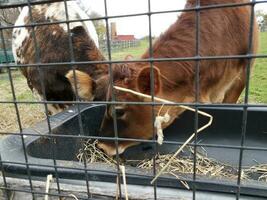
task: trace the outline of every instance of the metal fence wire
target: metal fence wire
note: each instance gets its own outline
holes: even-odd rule
[[[262,199],[267,198],[266,191],[266,182],[261,185],[256,184],[248,186],[242,182],[244,151],[267,151],[267,147],[247,145],[246,136],[248,125],[248,115],[249,109],[266,109],[266,104],[255,104],[249,103],[249,90],[252,60],[258,58],[267,58],[266,54],[253,54],[252,48],[254,20],[255,14],[254,8],[256,4],[267,3],[267,1],[258,1],[254,0],[247,2],[220,4],[201,6],[200,0],[196,0],[196,7],[163,11],[151,11],[151,1],[147,0],[148,12],[113,16],[109,15],[109,0],[104,0],[105,16],[101,17],[74,20],[69,18],[69,12],[66,0],[54,0],[53,2],[64,2],[66,20],[60,21],[35,21],[32,11],[34,5],[38,5],[52,3],[47,0],[26,0],[24,1],[12,1],[0,4],[0,9],[13,8],[28,6],[31,23],[17,26],[0,24],[0,39],[5,58],[7,62],[0,64],[0,68],[6,69],[12,93],[12,100],[2,100],[0,104],[4,105],[13,104],[15,109],[19,130],[10,132],[0,130],[1,135],[17,137],[17,144],[21,146],[21,157],[17,160],[7,159],[2,149],[0,153],[0,159],[2,178],[1,184],[2,198],[13,199],[13,192],[31,194],[32,199],[38,199],[47,195],[51,198],[72,199],[92,199],[105,198],[100,196],[111,192],[112,186],[99,183],[103,190],[108,193],[95,194],[95,182],[102,181],[106,178],[107,182],[111,182],[118,186],[116,194],[119,199],[125,199],[126,195],[123,186],[123,174],[120,165],[124,162],[119,153],[119,142],[134,141],[149,144],[153,148],[152,165],[152,170],[148,173],[129,170],[126,164],[126,180],[129,180],[127,187],[131,199],[135,199],[139,196],[136,190],[136,196],[130,191],[130,184],[143,184],[148,187],[144,188],[151,193],[150,199],[162,199],[165,195],[171,199],[168,194],[164,193],[161,186],[170,189],[174,187],[170,182],[176,181],[179,185],[180,181],[189,183],[189,196],[182,192],[172,199],[208,199],[214,194],[207,191],[215,191],[208,186],[217,187],[217,191],[222,191],[220,199],[243,199],[243,194],[259,194]],[[150,181],[157,175],[159,168],[157,161],[160,148],[158,144],[154,122],[157,114],[153,108],[157,106],[162,106],[162,103],[155,100],[154,81],[154,62],[182,62],[190,61],[195,63],[195,103],[176,102],[163,104],[173,107],[182,105],[189,106],[197,111],[206,107],[222,109],[228,107],[241,111],[241,116],[239,137],[241,135],[238,145],[228,144],[199,143],[199,134],[195,135],[193,142],[186,145],[191,148],[193,161],[193,175],[179,176],[175,177],[163,175],[151,185]],[[200,56],[200,50],[200,30],[201,12],[217,9],[235,8],[249,5],[251,9],[248,50],[244,55],[230,55]],[[200,62],[206,60],[233,60],[242,59],[247,60],[246,73],[246,85],[244,93],[243,102],[238,104],[204,103],[200,102]],[[183,12],[195,12],[196,28],[195,56],[190,57],[153,58],[153,51],[152,28],[151,18],[155,15]],[[149,45],[148,49],[149,55],[148,59],[113,60],[111,46],[109,24],[110,19],[133,17],[147,16],[148,24]],[[119,64],[130,64],[143,62],[150,63],[150,75],[151,101],[133,101],[121,102],[116,100],[113,66]],[[105,21],[107,50],[107,60],[99,60],[77,61],[75,58],[70,23],[89,21],[100,20]],[[85,157],[80,164],[69,164],[71,159],[66,155],[68,162],[64,162],[64,157],[59,160],[60,149],[56,146],[63,141],[70,145],[64,149],[76,148],[76,144],[89,139],[109,141],[115,144],[116,152],[114,159],[116,163],[116,169],[111,170],[98,164],[87,163]],[[200,148],[216,148],[223,153],[230,149],[238,151],[238,164],[236,168],[236,177],[230,181],[214,181],[208,178],[200,179],[197,174],[197,155]],[[119,137],[117,119],[117,113],[114,106],[122,105],[151,106],[151,126],[153,130],[153,139]],[[69,62],[42,63],[40,59],[40,48],[36,38],[36,27],[57,25],[66,23],[68,35]],[[78,92],[79,86],[76,69],[80,66],[91,64],[102,64],[108,68],[111,98],[105,101],[101,100],[91,101],[81,101]],[[73,71],[75,86],[75,100],[47,100],[43,69],[50,66],[61,67],[67,66]],[[31,30],[31,37],[34,43],[35,61],[27,64],[9,62],[8,49],[5,44],[4,31],[25,26]],[[22,69],[26,67],[33,67],[37,69],[42,93],[44,95],[42,100],[34,101],[25,100],[23,101],[17,100],[17,92],[14,86],[13,73],[12,69]],[[92,105],[105,105],[112,108],[114,131],[114,136],[106,137],[90,134],[84,123],[87,114],[83,114],[85,106]],[[43,127],[36,127],[32,129],[23,129],[19,106],[32,104],[44,105],[46,122],[42,123]],[[57,127],[66,122],[61,121],[66,115],[70,115],[70,120],[75,115],[79,134],[65,134]],[[50,104],[74,104],[74,109],[64,113],[61,118],[49,115],[49,108]],[[41,137],[47,139],[47,143],[40,142],[37,147],[48,153],[49,157],[44,157],[31,153],[32,143],[28,138],[36,139]],[[45,182],[47,174],[53,174],[55,186],[54,190],[40,190],[41,186],[37,185],[37,180]],[[193,129],[196,134],[200,126],[199,114],[195,112],[194,117]],[[28,187],[20,187],[14,183],[10,177],[17,178],[22,177]],[[164,140],[164,144],[177,148],[184,143],[171,140]],[[70,194],[63,191],[67,183],[71,183],[72,189],[76,190],[76,194]],[[38,156],[49,161],[46,162],[37,162],[32,158]],[[84,193],[78,193],[81,181],[85,189]],[[12,149],[8,149],[7,153],[11,155]],[[41,135],[39,131],[43,129],[45,130]],[[204,191],[208,195],[202,197]],[[77,180],[79,184],[70,181]],[[72,124],[68,129],[73,130]],[[94,122],[94,118],[89,118]],[[250,192],[245,192],[246,188]]]

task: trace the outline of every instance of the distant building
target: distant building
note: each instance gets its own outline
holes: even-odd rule
[[[110,24],[111,28],[111,40],[115,40],[113,39],[117,36],[116,23],[115,22],[111,22],[111,26]]]
[[[135,36],[133,35],[118,35],[117,32],[116,28],[116,24],[117,23],[113,22],[111,24],[111,40],[122,41],[131,41],[136,40]]]
[[[114,40],[125,41],[137,40],[136,39],[134,35],[118,35],[114,37]]]

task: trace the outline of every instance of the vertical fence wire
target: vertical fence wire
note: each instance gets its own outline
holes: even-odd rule
[[[31,0],[27,0],[27,4],[29,15],[31,25],[32,23],[31,30],[32,30],[31,35],[33,39],[34,46],[35,52],[35,63],[40,64],[41,62],[40,58],[41,58],[39,45],[38,44],[36,35],[35,31],[35,27],[37,26],[33,25],[36,23],[34,17],[33,19],[32,9]],[[49,142],[52,152],[53,166],[55,170],[55,175],[57,187],[57,191],[59,195],[61,192],[59,181],[58,169],[57,162],[55,156],[55,147],[53,142],[52,140],[54,139],[50,139]],[[43,98],[46,100],[47,100],[46,91],[44,83],[44,79],[43,70],[42,68],[41,70],[39,65],[35,66],[37,67],[38,74],[40,78],[41,89],[43,94]],[[50,118],[48,111],[48,107],[47,103],[44,103],[45,112],[49,135],[52,135],[52,131],[51,127]]]
[[[196,177],[197,159],[198,159],[196,155],[197,155],[197,146],[196,146],[198,138],[198,134],[197,129],[198,131],[199,123],[198,106],[195,106],[194,124],[194,132],[196,133],[194,139],[194,147],[193,154],[194,152],[193,159],[193,180],[194,184],[192,185],[193,189],[193,193],[192,194],[193,200],[197,199],[196,198],[196,183],[195,185]],[[200,4],[200,0],[195,0],[195,9],[196,7],[195,14],[195,41],[196,39],[195,46],[195,55],[198,59],[200,57],[199,52],[200,54],[200,39],[201,35],[200,18],[200,9],[199,11]],[[195,80],[194,78],[195,84],[195,101],[198,105],[199,101],[200,83],[200,78],[199,74],[200,68],[200,61],[198,60],[196,60],[195,69]]]
[[[6,173],[2,163],[2,157],[0,152],[0,163],[1,175],[3,179],[4,187],[5,188],[1,190],[4,190],[5,193],[8,200],[9,200],[11,196],[10,195],[10,190],[7,189],[9,189],[6,178]]]
[[[114,107],[114,105],[111,105],[113,121],[114,134],[114,138],[116,150],[116,161],[117,173],[118,179],[117,177],[118,183],[118,188],[119,198],[122,199],[121,184],[121,177],[120,166],[119,168],[120,163],[118,147],[119,146],[118,139],[118,131],[116,110]],[[107,0],[104,0],[105,15],[106,35],[107,40],[108,56],[108,61],[111,61],[112,60],[111,51],[110,36],[108,16],[108,9]],[[111,92],[111,98],[112,102],[115,102],[116,101],[116,97],[115,93],[113,75],[112,64],[109,62],[108,64],[109,68],[108,73],[109,71],[109,82],[110,86],[109,89]]]
[[[6,195],[6,196],[9,200],[10,198],[10,194],[9,192],[7,183],[6,178],[5,170],[2,163],[2,157],[0,152],[0,162],[1,170],[2,174],[1,174],[2,176],[5,189],[4,188]],[[4,43],[5,39],[3,34],[3,30],[0,30],[0,34],[1,38],[0,36],[2,42],[2,46],[4,50],[4,53],[6,62],[8,62],[7,58],[8,60],[8,58],[6,50],[5,41]],[[10,70],[7,66],[8,72],[9,74],[10,72]],[[0,27],[2,26],[0,21]]]
[[[28,162],[28,157],[26,151],[26,147],[24,138],[22,125],[19,110],[18,105],[16,101],[16,97],[14,85],[10,67],[7,66],[8,75],[11,89],[12,95],[12,101],[13,99],[16,114],[16,118],[18,123],[18,126],[22,144],[23,149],[23,153],[25,161],[26,169],[30,187],[31,193],[32,191],[32,196],[33,200],[35,200],[35,196],[33,192],[34,191],[33,188],[32,180],[29,163]],[[0,30],[1,38],[5,56],[6,62],[8,58],[7,54],[7,51],[5,46],[3,30],[1,28]],[[0,21],[0,23],[0,28],[2,25]]]
[[[69,19],[68,2],[65,0],[64,1],[64,5],[66,21],[68,37],[69,53],[70,55],[71,63],[75,63],[75,60],[73,46],[71,35]],[[84,153],[83,156],[83,162],[85,174],[85,178],[87,189],[87,195],[89,199],[91,197],[89,185],[89,179],[87,169],[87,165]],[[75,97],[76,101],[80,101],[80,99],[78,93],[77,78],[75,68],[72,64],[70,67],[71,67],[73,73],[74,81],[74,89]],[[79,130],[79,134],[84,136],[84,130],[82,125],[82,121],[81,114],[80,104],[75,104],[77,105],[78,117]],[[89,134],[90,136],[90,133]]]
[[[155,118],[155,100],[154,102],[155,93],[154,88],[155,90],[154,74],[154,70],[153,61],[151,61],[149,62],[150,68],[150,95],[152,96],[151,101],[152,102],[151,109],[152,114],[151,121],[152,135],[153,133],[152,138],[155,142],[153,146],[154,146],[153,165],[153,176],[156,176],[157,172],[156,159],[158,152],[158,144],[155,139],[156,139],[155,128],[154,124]],[[153,54],[152,43],[153,43],[152,38],[151,11],[151,0],[148,0],[148,16],[149,34],[149,58],[152,59],[154,58]],[[157,198],[157,182],[156,180],[153,184],[154,198],[156,200]]]
[[[246,140],[247,119],[248,115],[248,106],[244,107],[243,108],[242,125],[241,140],[240,144],[241,148],[240,147],[239,162],[238,171],[237,186],[236,199],[238,200],[240,199],[240,195],[242,182],[241,177],[242,179],[242,164],[243,160],[244,152],[243,148]],[[250,6],[250,20],[248,43],[248,50],[247,54],[250,55],[252,54],[253,45],[253,43],[252,45],[254,33],[253,35],[254,30],[255,16],[255,11],[254,9],[256,4],[255,0],[252,0],[252,4]],[[252,60],[253,59],[249,58],[247,59],[246,72],[245,95],[244,100],[244,102],[247,106],[249,103],[249,93],[250,79],[250,75],[252,63]]]

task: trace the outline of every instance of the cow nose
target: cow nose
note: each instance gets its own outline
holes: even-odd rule
[[[98,148],[105,152],[108,156],[112,157],[112,156],[116,155],[116,149],[109,144],[104,142],[101,142],[97,143],[97,148]]]
[[[117,153],[116,147],[114,143],[112,142],[98,142],[97,145],[98,148],[104,151],[107,155],[111,157],[116,155]],[[127,148],[122,147],[124,146],[120,144],[118,146],[118,154],[122,154],[125,150]]]

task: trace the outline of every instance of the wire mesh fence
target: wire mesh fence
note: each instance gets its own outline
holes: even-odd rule
[[[88,18],[74,1],[60,0],[54,1],[42,0],[34,1],[33,0],[1,2],[0,9],[22,7],[20,24],[8,25],[0,24],[0,40],[5,62],[0,67],[6,70],[10,89],[10,98],[2,99],[0,105],[4,107],[13,106],[17,130],[0,130],[1,134],[7,136],[2,140],[0,158],[2,177],[1,186],[2,198],[13,199],[12,192],[28,194],[27,199],[52,198],[100,199],[109,197],[123,199],[184,199],[208,199],[214,195],[223,199],[245,199],[244,194],[266,199],[266,163],[259,162],[267,150],[266,145],[266,104],[249,103],[251,70],[256,59],[266,59],[267,55],[257,53],[256,48],[258,30],[255,18],[255,6],[267,1],[225,0],[217,1],[188,0],[185,9],[151,11],[151,1],[147,0],[147,12],[113,16],[109,14],[109,1],[103,0],[105,13],[104,17]],[[110,39],[109,20],[114,19],[131,17],[146,16],[148,21],[148,48],[142,57],[137,59],[115,60],[112,57],[114,42]],[[218,66],[229,65],[218,79],[223,79],[225,75],[238,74],[238,78],[226,79],[220,87],[212,77],[207,83],[216,85],[215,92],[226,90],[236,79],[245,81],[237,89],[239,93],[236,98],[234,88],[228,95],[229,99],[221,99],[218,94],[208,96],[204,90],[203,69],[209,62]],[[152,40],[152,16],[169,13],[184,13],[170,29],[157,40]],[[28,87],[41,99],[29,98],[19,100],[13,69],[19,69],[27,80]],[[27,107],[37,105],[43,110],[43,121],[25,129],[21,115],[31,114],[31,110],[23,110],[21,106]],[[98,47],[98,41],[90,23],[99,20],[104,21],[106,38],[105,58]],[[227,37],[228,31],[222,28],[228,20],[240,24],[231,26],[236,32],[231,41],[225,41],[225,47],[221,47],[222,43],[207,46],[209,40]],[[10,49],[7,45],[4,30],[13,30],[13,53],[15,64],[10,58]],[[204,23],[202,19],[221,22],[204,33],[201,27]],[[202,137],[201,129],[208,123],[207,117],[213,118],[213,125],[204,131],[203,135],[210,133],[211,139]],[[191,30],[190,40],[177,32],[180,27],[182,31]],[[175,72],[180,67],[185,71],[174,84],[172,79],[180,76]],[[171,124],[169,117],[175,126],[164,130],[164,138],[158,130]],[[168,43],[174,37],[174,41],[185,42],[184,50],[178,44]],[[256,164],[246,169],[247,157]],[[178,156],[171,158],[178,148],[185,146]],[[53,174],[55,184],[50,184],[47,175]],[[178,91],[185,95],[179,99],[174,98]],[[182,115],[181,119],[174,119],[185,110],[191,111]],[[181,19],[191,21],[182,28]],[[231,12],[235,12],[239,21],[231,18]],[[227,51],[233,46],[240,46],[239,50]],[[240,103],[235,103],[244,88]],[[160,122],[160,128],[156,125],[157,120],[167,120]],[[219,159],[228,161],[232,164],[221,163]],[[189,73],[185,70],[191,70],[193,75],[188,79]],[[233,64],[243,67],[239,69],[233,68]],[[130,42],[130,46],[137,46],[136,42]],[[194,133],[186,144],[190,132]],[[244,39],[242,44],[235,38]],[[202,46],[211,50],[206,53]],[[174,51],[177,44],[179,53]],[[211,71],[216,66],[208,66]],[[188,90],[193,90],[189,98]],[[41,185],[46,181],[46,189]],[[170,111],[179,108],[174,114]],[[160,136],[163,141],[163,146],[159,140]],[[140,93],[134,93],[137,87]],[[177,128],[181,129],[181,133],[177,133]],[[209,154],[213,155],[213,159],[209,159]],[[167,73],[160,73],[167,68]],[[163,168],[165,173],[159,175]],[[119,87],[130,89],[126,91]],[[214,73],[219,70],[217,66]]]
[[[113,51],[117,51],[124,50],[124,49],[136,47],[140,45],[140,40],[121,40],[123,41],[112,40],[111,43],[111,50]],[[105,52],[107,52],[107,48],[106,47],[107,41],[103,40],[104,41],[100,41],[100,49]]]

